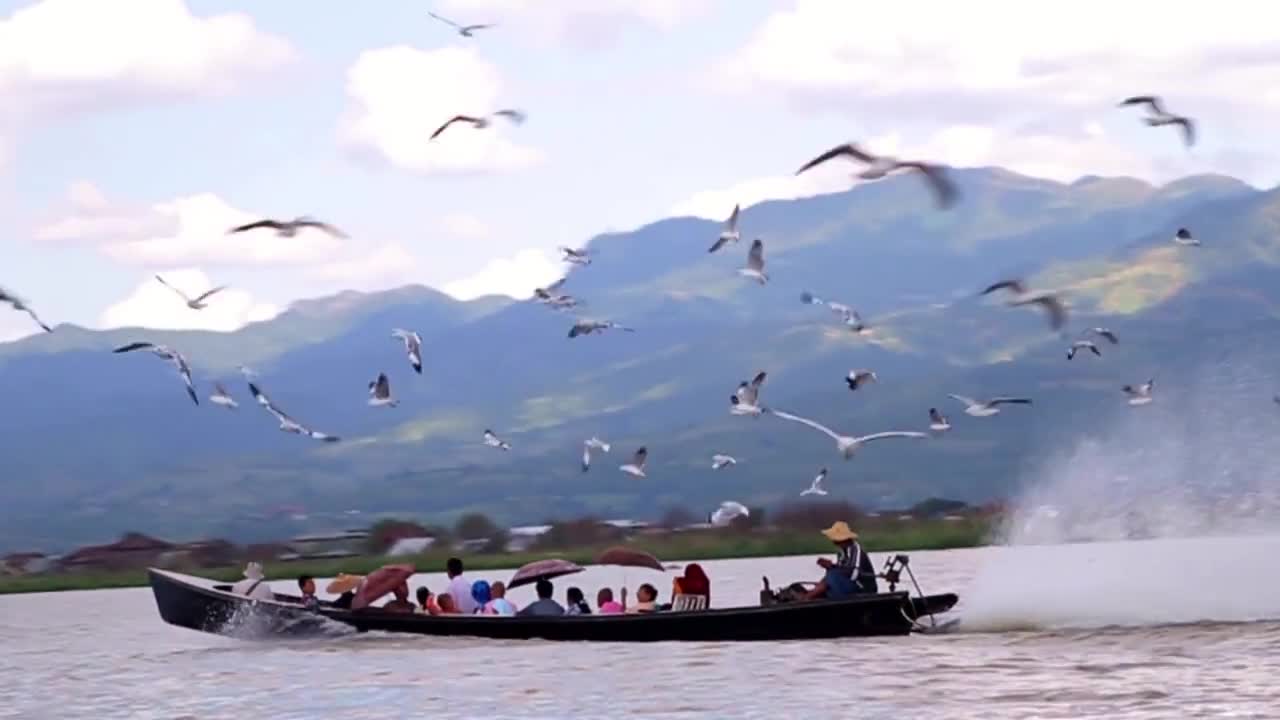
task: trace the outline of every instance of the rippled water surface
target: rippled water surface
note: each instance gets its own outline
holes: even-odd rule
[[[743,644],[559,644],[363,635],[325,640],[261,643],[234,641],[167,626],[160,621],[148,588],[0,597],[0,717],[43,718],[560,718],[564,717],[761,718],[1280,718],[1280,624],[1267,618],[1280,618],[1280,538],[1241,540],[1120,543],[915,553],[912,562],[926,592],[956,591],[962,594],[960,629],[944,635],[881,639]],[[761,574],[775,581],[818,577],[811,557],[708,562],[716,606],[756,603]],[[589,591],[625,580],[620,568],[595,568],[557,583],[557,596],[571,583]],[[652,571],[629,570],[624,577],[631,586],[649,580],[666,593],[670,580]],[[443,587],[443,575],[419,575],[412,583]],[[511,596],[521,605],[531,598],[524,587]]]

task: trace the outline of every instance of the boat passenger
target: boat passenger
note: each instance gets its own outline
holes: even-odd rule
[[[645,583],[638,588],[636,594],[636,603],[632,606],[627,608],[626,612],[630,614],[643,613],[650,613],[658,611],[656,603],[658,595],[656,588],[650,584]]]
[[[416,592],[416,596],[418,603],[418,607],[416,611],[421,614],[437,615],[441,613],[435,597],[426,586],[420,586]]]
[[[565,614],[572,615],[584,615],[591,614],[591,609],[585,598],[581,589],[577,587],[570,587],[566,593],[567,602],[566,607]]]
[[[413,603],[408,600],[409,594],[407,583],[402,583],[393,590],[393,599],[382,606],[382,609],[390,611],[412,613],[415,609]]]
[[[710,583],[709,579],[699,564],[693,563],[687,565],[682,576],[673,579],[673,601],[675,595],[692,595],[706,597],[708,607],[710,603]]]
[[[464,614],[472,614],[477,606],[471,594],[472,583],[463,576],[464,569],[462,559],[455,557],[447,559],[446,570],[449,580],[448,592],[452,596],[458,611]]]
[[[545,579],[537,580],[535,587],[538,600],[519,611],[518,616],[559,616],[565,614],[564,608],[553,599],[554,590],[551,582]]]
[[[440,593],[437,597],[437,601],[439,609],[439,614],[444,615],[460,614],[451,593]]]
[[[476,604],[473,614],[485,614],[485,609],[491,598],[491,589],[489,583],[483,580],[478,580],[473,583],[471,589],[471,595]]]
[[[611,588],[606,587],[600,589],[597,594],[597,606],[599,614],[618,614],[622,613],[626,610],[623,605],[614,600],[614,596]]]
[[[350,609],[356,592],[363,581],[363,576],[341,573],[327,585],[326,592],[332,594],[339,594],[338,598],[333,603],[333,607],[340,609]]]
[[[308,610],[316,610],[319,606],[319,601],[316,595],[316,585],[313,577],[309,575],[301,575],[297,580],[298,585],[301,592],[301,602]]]
[[[486,605],[485,609],[488,614],[503,616],[514,616],[517,612],[516,606],[510,601],[505,598],[506,585],[502,582],[498,581],[492,584],[490,591],[492,598]]]
[[[256,600],[274,600],[274,594],[266,580],[261,563],[255,562],[249,562],[243,572],[244,579],[239,581],[232,586],[232,592],[239,595],[244,595]]]
[[[839,548],[835,563],[826,558],[819,558],[817,564],[826,571],[824,578],[803,598],[807,600],[824,598],[831,599],[843,599],[859,593],[874,593],[878,591],[873,563],[857,541],[858,536],[846,522],[838,521],[822,533]]]

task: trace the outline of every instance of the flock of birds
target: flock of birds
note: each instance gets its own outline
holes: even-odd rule
[[[838,455],[848,461],[865,445],[882,440],[923,440],[952,430],[952,424],[938,408],[928,408],[929,431],[886,431],[860,436],[838,432],[814,420],[761,404],[761,393],[768,374],[762,371],[739,385],[729,398],[731,416],[759,417],[765,415],[815,430],[833,441]],[[797,175],[832,160],[845,159],[863,166],[853,177],[868,182],[902,171],[916,172],[926,183],[939,209],[954,207],[960,194],[944,166],[874,154],[853,143],[844,143],[823,152],[799,167]],[[1061,331],[1069,320],[1066,304],[1054,292],[1030,290],[1021,279],[1011,278],[989,285],[980,295],[1009,292],[1008,307],[1040,307],[1053,331]],[[340,441],[338,436],[310,428],[285,413],[259,387],[251,370],[242,367],[252,398],[278,421],[280,430],[328,443]],[[228,234],[268,230],[283,238],[295,237],[302,229],[315,229],[344,240],[348,235],[332,225],[303,215],[291,220],[263,219],[230,228]],[[1188,147],[1195,142],[1195,124],[1190,118],[1169,113],[1158,96],[1134,96],[1121,101],[1120,107],[1143,106],[1147,111],[1145,123],[1151,127],[1178,126]],[[174,366],[192,403],[201,404],[186,356],[170,347],[139,340],[113,349],[118,354],[145,350]],[[518,125],[526,120],[524,111],[503,108],[486,114],[454,114],[428,137],[433,143],[454,125],[467,125],[476,130],[488,128],[497,117]],[[853,307],[804,292],[800,298],[804,304],[827,307],[852,334],[864,335],[873,331]],[[981,418],[997,415],[1004,406],[1032,404],[1026,397],[996,397],[984,400],[953,394],[968,416]],[[557,282],[534,291],[532,300],[557,311],[574,311],[585,303],[562,291],[568,273]],[[756,237],[749,246],[744,266],[736,273],[762,286],[767,283],[764,241]],[[1082,350],[1101,357],[1099,346],[1087,337],[1098,337],[1114,345],[1120,340],[1107,328],[1092,328],[1073,340],[1066,353],[1070,361]],[[415,331],[396,327],[390,336],[401,341],[412,368],[419,376],[423,373],[422,339]],[[738,244],[742,237],[739,227],[740,206],[735,206],[708,252],[716,254]],[[383,408],[398,407],[387,373],[380,372],[368,385],[369,406]],[[614,330],[635,332],[610,320],[576,319],[567,334],[570,339]],[[191,311],[200,311],[226,286],[217,286],[193,296],[156,275],[156,280],[177,294]],[[750,514],[749,508],[735,501],[726,501],[707,516],[708,522],[721,527]],[[618,471],[637,478],[647,478],[648,447],[640,446]],[[1122,387],[1131,405],[1144,405],[1153,401],[1154,380]],[[611,444],[593,436],[582,444],[581,471],[590,470],[594,453],[610,453]],[[590,266],[594,252],[588,248],[561,247],[562,260],[577,269]],[[46,332],[53,332],[20,297],[0,287],[0,301],[26,313]],[[851,392],[878,381],[875,371],[855,368],[844,378]],[[495,24],[461,24],[431,12],[431,17],[454,28],[461,37],[472,38],[477,31],[493,28]],[[214,383],[210,403],[230,409],[239,408],[238,402],[221,383]],[[800,496],[824,496],[828,469],[823,466]],[[483,445],[506,452],[513,446],[490,429],[483,430]],[[738,465],[738,459],[719,452],[712,457],[711,469],[718,471]],[[1197,246],[1201,243],[1185,228],[1179,229],[1172,241],[1181,246]]]

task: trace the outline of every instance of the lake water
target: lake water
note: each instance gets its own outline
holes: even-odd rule
[[[324,640],[260,643],[234,641],[167,626],[160,621],[148,588],[0,597],[0,717],[31,718],[479,718],[1020,718],[1280,718],[1280,621],[1280,537],[1239,539],[1105,543],[913,553],[911,562],[926,592],[959,591],[961,627],[945,635],[757,644],[572,644],[417,638],[371,634]],[[716,606],[756,603],[762,574],[775,582],[819,577],[812,557],[707,562]],[[557,583],[557,598],[570,583],[589,591],[625,580],[618,568],[595,568]],[[624,574],[630,587],[649,580],[667,594],[670,577],[634,568]],[[432,574],[413,579],[439,590],[444,576]],[[531,591],[523,587],[511,595],[520,605],[530,601]],[[510,573],[488,572],[488,579],[506,579]]]

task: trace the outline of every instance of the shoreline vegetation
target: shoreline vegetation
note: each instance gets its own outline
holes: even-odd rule
[[[768,532],[685,533],[634,537],[630,542],[616,543],[650,552],[666,563],[803,555],[832,554],[831,544],[815,531],[788,530]],[[387,563],[410,562],[421,572],[441,572],[448,557],[462,554],[469,571],[513,569],[529,562],[550,557],[560,557],[581,564],[591,564],[604,546],[591,545],[567,549],[544,549],[522,552],[468,553],[435,548],[419,555],[395,557],[368,555],[337,559],[264,562],[267,578],[280,581],[306,574],[321,578],[333,577],[340,572],[365,574]],[[899,527],[869,528],[861,532],[861,543],[869,553],[905,552],[976,547],[989,544],[993,528],[991,522],[973,517],[958,521],[930,520]],[[147,586],[146,569],[111,572],[71,572],[0,578],[0,595],[136,587]],[[215,568],[174,567],[170,569],[222,581],[240,580],[243,565]]]

